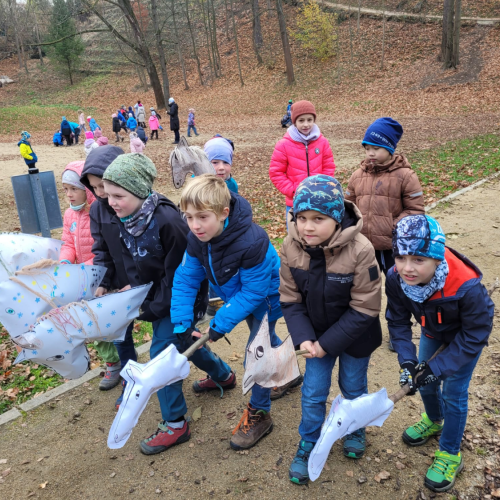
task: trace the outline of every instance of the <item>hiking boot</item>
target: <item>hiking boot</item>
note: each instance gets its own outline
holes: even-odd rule
[[[230,442],[231,448],[235,450],[242,450],[251,448],[263,437],[270,433],[273,429],[273,422],[270,413],[265,411],[252,408],[248,404],[247,409],[244,410],[243,415],[240,421],[232,432],[233,436]]]
[[[464,466],[463,459],[460,452],[456,456],[443,451],[436,451],[434,461],[428,470],[424,482],[425,486],[435,492],[443,492],[451,489],[454,485],[457,476],[462,470]]]
[[[188,422],[184,421],[183,427],[178,429],[174,429],[167,425],[165,421],[163,421],[158,424],[158,430],[149,437],[140,442],[140,449],[143,454],[150,455],[157,454],[167,450],[171,447],[188,441],[191,435]]]
[[[419,446],[425,444],[432,436],[441,434],[443,428],[443,424],[436,424],[429,419],[426,413],[423,413],[420,421],[405,430],[402,435],[402,438],[405,443],[411,446]]]
[[[208,376],[204,379],[198,380],[193,383],[193,390],[198,393],[211,391],[214,390],[228,390],[233,389],[236,385],[236,376],[234,371],[231,371],[230,377],[226,381],[222,381],[216,382]]]
[[[362,428],[348,435],[343,438],[343,451],[345,456],[348,457],[358,459],[362,457],[365,451],[366,447],[365,428]]]
[[[120,395],[117,399],[115,403],[115,408],[117,412],[123,400],[124,392],[127,382],[124,380],[122,380],[122,391]]]
[[[111,389],[115,387],[119,384],[121,379],[120,374],[121,368],[121,364],[119,361],[115,363],[106,363],[106,371],[104,375],[99,384],[99,390],[106,391]]]
[[[296,387],[302,384],[303,380],[303,376],[301,373],[297,378],[286,384],[282,386],[272,388],[270,396],[271,400],[275,400],[280,398],[284,396],[289,389]]]
[[[290,466],[289,471],[289,477],[290,481],[296,484],[303,485],[307,484],[309,481],[308,466],[308,462],[310,454],[314,447],[315,443],[301,440],[298,450]]]

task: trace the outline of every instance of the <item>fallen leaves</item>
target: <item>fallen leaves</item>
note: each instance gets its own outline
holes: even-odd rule
[[[388,480],[391,476],[392,475],[388,472],[384,470],[382,470],[376,475],[375,475],[374,479],[379,483],[381,483],[386,480]]]
[[[197,421],[201,419],[202,415],[202,406],[198,407],[193,411],[192,418],[193,421]]]
[[[353,475],[353,471],[348,470],[347,472],[346,470],[346,475],[349,477],[353,477],[354,473]]]

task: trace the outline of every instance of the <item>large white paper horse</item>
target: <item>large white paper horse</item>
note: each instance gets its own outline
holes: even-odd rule
[[[79,378],[89,369],[89,365],[82,362],[81,356],[89,358],[84,343],[96,340],[112,341],[117,340],[123,340],[129,323],[139,315],[139,309],[152,285],[151,283],[125,291],[107,295],[87,301],[76,302],[50,311],[39,319],[28,332],[12,338],[22,350],[14,362],[18,363],[27,360],[48,366],[64,377],[70,379]],[[75,362],[78,357],[79,361]]]
[[[23,268],[8,279],[0,284],[0,321],[12,336],[18,336],[25,332],[37,319],[51,310],[71,303],[92,298],[106,271],[105,267],[79,264],[68,265],[54,264],[54,261],[46,260]]]
[[[126,443],[146,406],[151,396],[161,388],[186,378],[190,371],[190,366],[186,357],[179,353],[174,345],[171,345],[156,357],[144,365],[130,360],[121,372],[121,376],[127,383],[124,393],[123,400],[109,432],[107,443],[110,449],[122,448]]]
[[[5,280],[26,265],[32,264],[42,259],[46,259],[59,260],[60,251],[63,241],[40,237],[23,233],[0,233],[0,282]]]

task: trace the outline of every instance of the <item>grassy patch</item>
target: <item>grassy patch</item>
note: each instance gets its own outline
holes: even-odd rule
[[[448,142],[442,146],[413,153],[408,156],[408,160],[417,174],[424,190],[427,204],[444,197],[453,192],[476,182],[500,170],[500,136],[496,134],[478,135],[474,138]]]

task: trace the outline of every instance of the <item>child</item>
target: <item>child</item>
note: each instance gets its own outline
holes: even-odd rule
[[[159,122],[155,112],[153,110],[149,119],[149,127],[151,131],[151,139],[153,139],[153,136],[156,135],[156,139],[158,140],[158,136]]]
[[[121,128],[122,128],[120,120],[117,113],[113,113],[112,116],[112,130],[115,134],[116,138],[115,142],[120,142],[121,139],[122,143],[124,139],[120,134]]]
[[[217,175],[225,181],[229,190],[235,193],[238,193],[238,184],[231,175],[233,152],[233,146],[231,142],[221,136],[217,136],[205,143],[204,150],[209,160],[213,165]]]
[[[394,260],[392,254],[392,232],[395,225],[399,220],[408,215],[419,214],[424,214],[424,204],[423,191],[418,179],[404,155],[394,153],[403,132],[403,128],[398,122],[387,116],[376,120],[367,129],[362,144],[365,149],[366,157],[361,163],[361,167],[352,174],[346,192],[346,199],[357,205],[363,217],[363,225],[362,232],[373,244],[380,269],[386,274],[394,265]]]
[[[170,318],[170,302],[175,269],[180,265],[187,242],[188,227],[175,204],[151,189],[156,175],[156,169],[151,160],[142,154],[133,153],[118,156],[105,171],[103,177],[105,191],[108,197],[109,206],[116,212],[113,222],[119,227],[123,259],[129,285],[136,286],[153,282],[153,286],[142,306],[142,314],[137,319],[153,323],[153,336],[150,354],[152,359],[167,347],[175,336]],[[178,425],[171,420],[171,408],[179,408],[180,400],[165,396],[174,389],[170,386],[157,391],[163,418],[166,422],[161,423],[157,432],[141,443],[141,451],[146,454],[158,453],[173,445],[188,440],[190,435],[187,423]],[[189,359],[196,364],[200,360],[213,360],[216,366],[222,365],[222,361],[218,360],[206,349],[201,349]],[[199,319],[205,314],[207,289],[206,282],[199,296],[199,310],[195,315],[195,320]],[[227,378],[230,370],[223,370],[223,376]],[[184,348],[178,343],[179,352],[183,352]],[[180,388],[181,382],[174,384],[174,388]],[[168,427],[177,429],[170,432]],[[218,375],[218,370],[211,374]]]
[[[362,217],[356,206],[344,198],[340,183],[332,177],[320,174],[305,179],[298,185],[293,202],[293,212],[289,214],[288,224],[289,230],[281,251],[280,287],[281,303],[286,323],[295,345],[308,351],[302,394],[302,418],[299,428],[301,439],[297,453],[289,469],[289,479],[296,484],[305,484],[309,481],[308,470],[309,455],[320,436],[331,384],[331,376],[337,357],[339,361],[339,385],[344,397],[350,400],[367,393],[367,371],[371,353],[381,344],[382,335],[379,315],[381,304],[381,280],[373,246],[361,233]],[[343,452],[346,457],[361,458],[365,450],[365,429],[360,429],[344,437]]]
[[[162,118],[158,111],[156,111],[154,107],[150,107],[150,112],[154,112],[153,111],[155,112],[158,119],[161,120]]]
[[[291,106],[291,117],[293,125],[289,127],[283,138],[277,143],[272,156],[269,169],[270,179],[279,191],[286,196],[286,215],[293,205],[293,198],[298,185],[305,178],[315,174],[322,174],[334,176],[335,166],[332,152],[328,141],[321,133],[316,123],[316,111],[314,105],[308,101],[298,101]]]
[[[102,177],[106,169],[113,160],[124,153],[121,148],[114,146],[102,146],[91,152],[87,158],[82,172],[81,183],[91,191],[97,201],[90,206],[90,229],[93,240],[92,252],[94,256],[93,264],[102,266],[106,268],[106,273],[95,294],[98,298],[112,290],[126,288],[130,283],[126,274],[123,261],[119,227],[111,222],[115,213],[108,203],[106,194],[104,190]],[[100,355],[106,362],[106,372],[99,385],[100,390],[108,390],[120,383],[120,372],[130,359],[137,361],[137,355],[135,351],[132,334],[133,322],[127,328],[125,340],[113,342],[100,342],[97,346]],[[117,410],[121,403],[123,395],[123,389],[115,404]],[[104,352],[107,348],[108,353]]]
[[[69,122],[74,138],[75,144],[78,144],[79,142],[79,137],[81,130],[80,125],[74,122]]]
[[[88,115],[87,120],[89,123],[90,130],[93,132],[97,129],[101,129],[101,128],[97,123],[95,119]]]
[[[197,136],[199,135],[197,132],[195,124],[195,110],[192,108],[189,109],[188,119],[188,123],[187,136],[190,137],[191,128],[193,130],[195,135]]]
[[[171,314],[175,334],[184,335],[191,325],[196,294],[201,282],[208,276],[211,287],[225,303],[210,322],[209,332],[211,341],[217,341],[233,330],[236,325],[245,320],[250,330],[249,344],[256,335],[263,317],[268,315],[271,346],[276,347],[282,343],[275,332],[275,323],[282,315],[279,300],[279,258],[264,229],[252,222],[252,211],[249,202],[235,193],[231,193],[221,178],[210,174],[204,174],[191,180],[181,195],[180,205],[191,231],[188,237],[188,245],[180,267],[176,271],[173,284]],[[230,445],[233,450],[249,449],[272,430],[270,390],[254,384],[249,404],[233,433]],[[235,386],[235,373],[224,363],[224,371],[215,376],[209,372],[208,377],[193,384],[196,393]],[[184,418],[185,402],[181,411],[174,416]],[[179,386],[176,394],[181,395]]]
[[[146,126],[145,121],[146,117],[146,113],[144,107],[141,103],[142,102],[138,101],[137,106],[136,117],[138,124],[144,127]]]
[[[464,465],[460,447],[467,419],[468,403],[468,387],[475,367],[491,332],[494,312],[494,305],[481,281],[482,273],[471,261],[451,248],[445,247],[445,236],[438,222],[428,215],[411,215],[400,220],[395,227],[393,242],[395,265],[387,274],[386,289],[388,300],[387,317],[390,334],[400,363],[400,385],[410,384],[411,396],[419,389],[424,404],[425,412],[419,422],[405,430],[402,436],[404,442],[412,446],[424,445],[431,437],[439,435],[439,448],[424,480],[425,487],[437,492],[447,491],[453,487],[456,477]],[[412,314],[422,326],[418,356],[412,340]],[[443,343],[447,347],[431,361],[433,355]]]
[[[137,127],[137,122],[133,115],[133,113],[129,113],[128,115],[128,119],[126,124],[127,128],[129,128],[131,132],[134,132]]]
[[[94,137],[98,146],[103,146],[108,145],[108,138],[102,135],[102,131],[100,129],[96,129],[94,133]]]
[[[133,106],[129,106],[128,111],[128,115],[130,116],[131,114],[134,119],[136,118],[133,108],[131,107]]]
[[[81,130],[79,131],[81,132],[86,131],[85,123],[85,119],[83,110],[78,110],[78,122]]]
[[[31,138],[31,134],[24,130],[21,134],[21,139],[17,144],[20,149],[20,153],[29,169],[36,168],[36,164],[38,160],[37,156],[34,152],[31,146],[29,139]]]
[[[57,147],[62,146],[64,145],[63,141],[63,137],[61,131],[59,130],[54,133],[53,140],[53,144]]]
[[[118,110],[117,112],[118,120],[119,118],[121,128],[126,132],[127,132],[126,121],[125,115],[120,111],[122,110]]]
[[[92,131],[87,131],[85,134],[86,139],[84,143],[84,147],[85,155],[87,158],[91,151],[99,146],[94,139],[94,135]]]
[[[64,115],[62,118],[62,120],[60,125],[60,129],[63,136],[66,141],[66,146],[71,146],[73,143],[73,132],[71,127],[68,121]]]
[[[133,132],[131,133],[130,134],[130,149],[131,153],[140,153],[142,154],[145,148],[145,145],[138,136],[137,133]]]
[[[146,145],[148,138],[145,132],[143,127],[139,125],[136,131],[137,135],[144,145]]]

